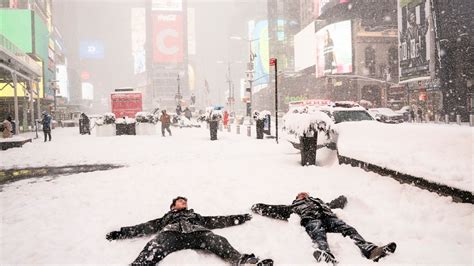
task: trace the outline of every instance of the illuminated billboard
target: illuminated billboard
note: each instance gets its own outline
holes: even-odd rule
[[[352,73],[353,69],[352,42],[351,20],[347,20],[332,24],[331,24],[317,31],[316,36],[316,77],[321,77],[326,75]]]
[[[182,11],[182,0],[152,0],[152,10],[155,11]]]
[[[104,46],[102,42],[98,41],[81,41],[80,44],[80,58],[83,59],[103,59],[104,57]]]
[[[82,98],[84,100],[93,100],[94,98],[94,86],[90,83],[84,82],[81,84]]]
[[[315,65],[316,61],[316,46],[315,27],[315,23],[313,22],[306,27],[294,36],[294,44],[295,66],[295,71],[300,71]]]
[[[56,80],[58,80],[58,82],[59,90],[57,95],[60,96],[67,98],[69,98],[68,78],[67,68],[66,65],[56,65]]]
[[[252,51],[256,56],[254,59],[254,72],[255,70],[253,81],[254,79],[253,85],[258,86],[253,89],[252,93],[255,93],[259,91],[258,85],[268,84],[269,80],[269,52],[268,29],[268,20],[264,20],[256,23],[254,21],[249,22],[249,35],[252,42]]]
[[[138,74],[142,73],[146,71],[146,52],[145,48],[146,38],[146,23],[145,8],[132,8],[131,13],[132,47],[132,55],[134,59],[134,74]]]
[[[183,19],[182,15],[174,14],[166,14],[154,12],[152,16],[153,26],[153,37],[152,41],[153,49],[153,61],[156,63],[182,63],[184,60],[184,47],[183,24]]]
[[[399,40],[399,48],[400,82],[405,82],[430,78],[430,51],[434,48],[431,41],[429,29],[430,5],[430,1],[426,0],[398,0],[398,18]]]

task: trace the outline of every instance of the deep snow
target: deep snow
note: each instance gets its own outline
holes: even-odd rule
[[[132,262],[150,238],[142,238],[109,242],[105,238],[105,234],[122,226],[137,224],[162,216],[168,209],[171,199],[178,195],[188,196],[190,208],[204,215],[218,215],[247,213],[253,203],[289,204],[297,192],[304,191],[328,201],[342,194],[348,197],[349,202],[345,209],[336,211],[339,217],[355,227],[368,240],[378,244],[394,241],[398,244],[397,252],[378,264],[457,264],[472,265],[473,235],[472,218],[474,207],[470,204],[453,203],[450,199],[381,176],[348,166],[304,167],[299,166],[299,154],[286,141],[277,146],[274,140],[258,140],[234,133],[218,132],[219,141],[209,142],[209,133],[206,129],[172,128],[174,137],[148,136],[119,136],[113,137],[79,136],[77,128],[53,130],[53,142],[44,143],[38,140],[21,148],[1,152],[1,168],[92,163],[122,163],[129,167],[109,171],[78,174],[59,177],[24,180],[4,185],[0,194],[1,213],[0,246],[0,264],[126,264]],[[311,241],[298,222],[298,217],[292,216],[288,223],[254,215],[253,220],[243,225],[213,231],[224,236],[241,252],[252,252],[261,257],[272,257],[277,265],[314,264]],[[329,234],[328,239],[333,252],[342,264],[373,264],[362,257],[353,242],[337,234]],[[187,250],[171,254],[163,260],[163,265],[178,264],[225,264],[213,255]]]

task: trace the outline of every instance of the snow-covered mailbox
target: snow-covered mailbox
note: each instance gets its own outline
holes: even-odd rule
[[[270,128],[270,115],[271,115],[269,111],[263,110],[265,111],[260,112],[258,111],[254,111],[253,116],[253,118],[256,122],[256,135],[257,139],[263,139],[263,138],[265,131],[265,124],[267,123],[268,126],[267,133],[270,133],[269,126]]]
[[[126,117],[124,118],[120,118],[116,120],[116,135],[136,135],[135,125],[136,123],[135,119],[134,119]]]
[[[115,115],[112,113],[105,113],[102,118],[96,120],[96,136],[100,137],[115,136],[116,134]]]
[[[290,140],[293,144],[298,143],[301,154],[301,166],[310,165],[316,165],[316,155],[318,139],[318,135],[323,133],[325,138],[326,137],[333,122],[326,114],[319,111],[307,112],[308,111],[301,112],[294,111],[296,112],[289,113],[284,116],[284,129],[290,138],[293,138],[293,141]]]
[[[136,129],[136,135],[155,135],[156,133],[156,124],[158,120],[156,118],[153,114],[146,112],[138,112],[135,117],[136,123],[135,127]]]

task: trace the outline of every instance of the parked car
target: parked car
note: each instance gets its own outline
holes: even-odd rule
[[[404,106],[399,110],[395,110],[394,112],[402,115],[404,120],[404,121],[408,121],[409,119],[410,112],[411,108],[410,106]]]
[[[371,108],[373,109],[369,109],[369,113],[378,121],[386,123],[401,123],[405,120],[403,114],[397,113],[391,109],[389,108]]]
[[[345,101],[340,102],[335,102],[328,106],[320,107],[319,110],[325,113],[336,123],[356,121],[370,121],[375,119],[366,111],[366,109],[362,107],[358,104],[353,102]]]

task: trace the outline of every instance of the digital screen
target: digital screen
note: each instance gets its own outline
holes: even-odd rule
[[[352,73],[353,69],[352,40],[351,20],[347,20],[329,25],[323,28],[316,33],[316,76],[320,77],[333,74],[337,74]]]
[[[83,59],[103,59],[104,57],[104,46],[102,42],[98,41],[81,41],[80,44],[80,58]]]

